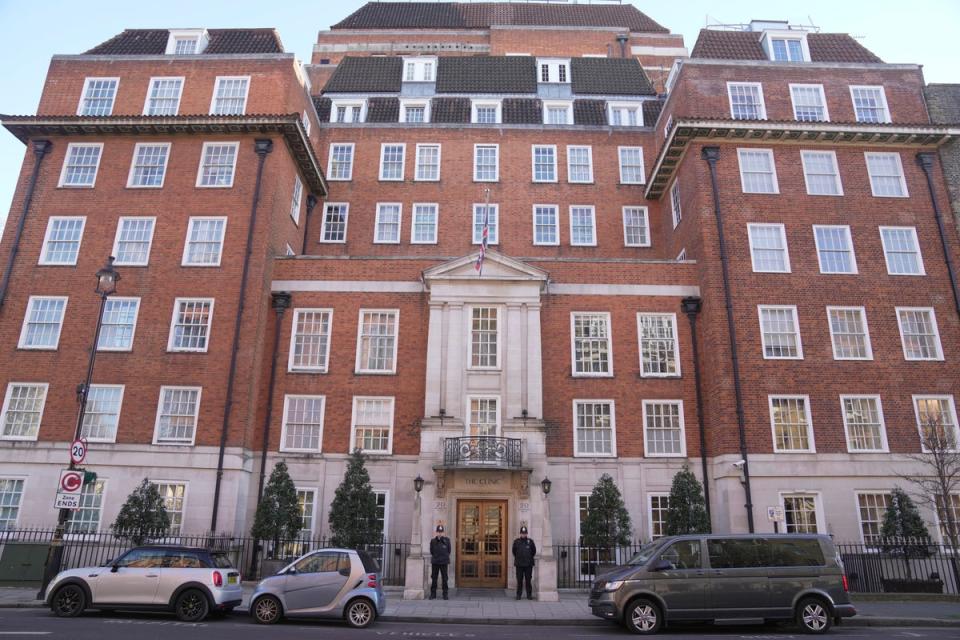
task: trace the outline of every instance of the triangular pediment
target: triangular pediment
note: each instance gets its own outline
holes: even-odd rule
[[[504,255],[500,253],[488,250],[484,260],[482,274],[478,273],[475,266],[479,253],[477,252],[431,267],[423,272],[424,281],[429,285],[430,281],[455,280],[493,281],[537,281],[546,282],[548,278],[547,272],[524,262]]]

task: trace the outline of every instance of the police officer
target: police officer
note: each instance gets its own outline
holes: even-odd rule
[[[436,597],[438,572],[442,577],[442,596],[444,600],[448,600],[448,566],[450,561],[451,545],[450,539],[443,535],[444,531],[443,525],[436,526],[436,536],[430,540],[431,568],[431,585],[429,598],[433,601]]]
[[[532,574],[534,563],[534,559],[537,552],[536,546],[533,540],[528,538],[528,530],[526,526],[521,526],[520,531],[520,537],[513,542],[512,549],[515,562],[517,586],[516,597],[517,601],[521,599],[524,581],[526,585],[526,594],[528,600],[532,600]]]

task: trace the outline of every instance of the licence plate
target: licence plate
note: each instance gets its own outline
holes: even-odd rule
[[[228,576],[227,584],[236,584],[237,582],[237,576]]]

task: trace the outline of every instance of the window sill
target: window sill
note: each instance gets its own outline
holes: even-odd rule
[[[77,262],[69,263],[50,263],[38,262],[36,266],[47,267],[76,267]]]
[[[180,267],[187,268],[217,268],[221,266],[220,262],[214,263],[206,264],[192,263],[181,263]]]
[[[64,184],[62,185],[58,185],[57,189],[93,189],[95,185],[91,184],[92,185],[72,185]]]
[[[288,373],[299,374],[318,374],[325,375],[329,373],[328,369],[324,368],[325,369],[293,368],[288,368],[287,371]]]
[[[133,190],[158,190],[163,188],[163,184],[159,185],[132,185],[128,184],[124,189]]]
[[[608,378],[614,378],[614,374],[612,373],[574,373],[570,374],[570,378],[581,379]]]
[[[397,375],[397,371],[388,371],[366,370],[355,370],[354,373],[355,376],[364,376],[368,375],[381,376],[393,376]]]
[[[229,185],[195,185],[195,188],[200,189],[229,189],[233,187],[232,183]]]

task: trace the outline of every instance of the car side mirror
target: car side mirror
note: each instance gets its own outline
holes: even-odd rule
[[[111,566],[111,573],[117,573],[119,569],[120,568],[118,564],[114,564],[112,565]]]
[[[296,567],[291,567],[284,572],[284,573],[289,575],[293,575],[297,574],[297,570]]]
[[[351,569],[348,567],[343,567],[345,568],[341,568],[338,572],[341,576],[348,577],[349,577],[351,573]]]
[[[649,571],[654,572],[658,572],[671,570],[675,566],[670,561],[663,559],[659,559],[652,564],[649,568]]]

